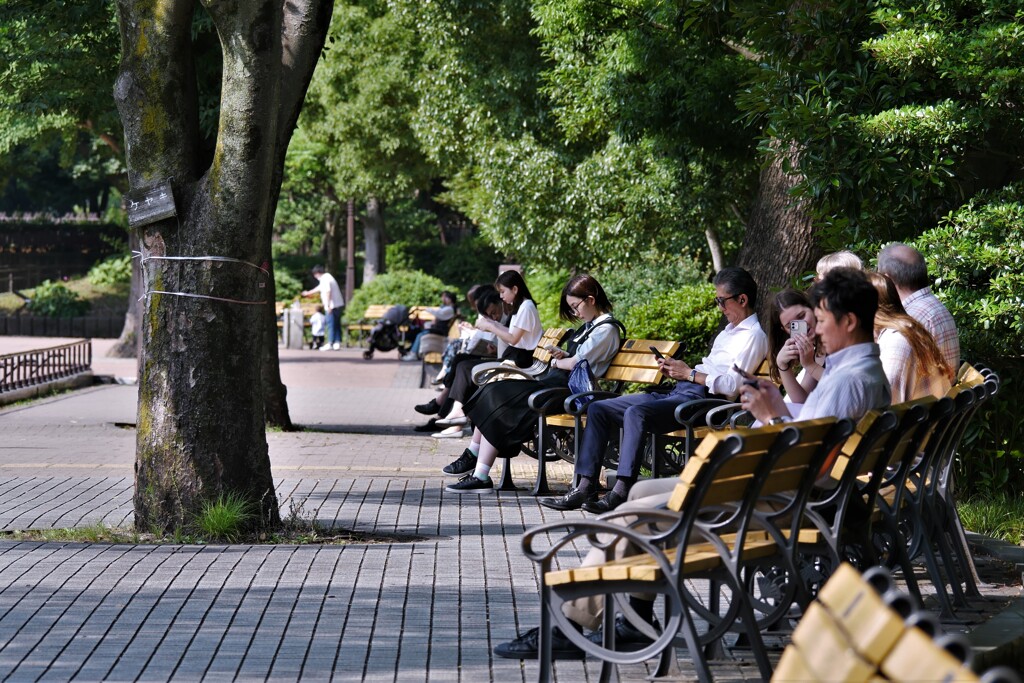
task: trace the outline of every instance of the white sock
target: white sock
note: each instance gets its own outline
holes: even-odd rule
[[[480,443],[476,442],[471,442],[469,449],[474,456],[478,456],[480,448]]]
[[[489,478],[489,472],[491,468],[491,465],[484,464],[478,461],[474,473],[474,477],[482,481],[487,481]]]

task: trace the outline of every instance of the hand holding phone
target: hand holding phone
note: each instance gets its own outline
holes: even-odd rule
[[[734,364],[732,369],[739,374],[743,379],[743,383],[752,386],[757,386],[758,380],[752,375],[738,366]]]
[[[662,360],[664,359],[664,355],[654,346],[650,346],[649,348],[653,354],[657,359]]]

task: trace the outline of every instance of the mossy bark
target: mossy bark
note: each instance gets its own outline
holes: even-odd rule
[[[140,236],[145,296],[141,324],[144,351],[140,371],[135,503],[137,528],[167,530],[187,526],[203,503],[230,491],[243,496],[258,508],[260,525],[275,526],[280,520],[265,437],[264,368],[276,360],[276,339],[268,352],[268,316],[272,314],[273,285],[269,269],[271,228],[286,147],[326,33],[332,3],[315,0],[203,2],[220,35],[223,52],[223,79],[218,137],[212,163],[203,168],[199,152],[198,112],[190,33],[195,3],[178,0],[118,0],[123,55],[114,95],[124,124],[130,186],[135,189],[171,182],[178,216],[145,226]]]

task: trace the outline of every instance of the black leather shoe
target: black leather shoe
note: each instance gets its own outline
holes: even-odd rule
[[[532,628],[514,640],[497,645],[494,649],[494,654],[500,657],[511,659],[537,659],[539,648],[538,644],[539,628]],[[557,627],[552,630],[552,659],[556,660],[575,659],[581,659],[585,657],[585,653],[562,634]]]
[[[621,495],[612,490],[602,498],[588,501],[582,506],[585,511],[597,514],[602,514],[613,510],[623,503],[628,499],[628,494]]]
[[[419,413],[426,415],[435,415],[439,413],[440,407],[435,398],[424,404],[421,404],[414,406],[414,410]]]
[[[635,627],[620,614],[615,619],[615,650],[620,651],[636,651],[650,645],[653,641]],[[594,631],[587,636],[588,640],[599,645],[603,645],[603,633],[602,628]],[[656,631],[661,632],[660,626],[655,619],[652,624]]]
[[[425,425],[418,425],[413,428],[413,431],[418,432],[430,432],[430,433],[438,431],[435,418],[431,418]]]
[[[556,497],[547,497],[538,499],[540,504],[550,508],[563,511],[580,509],[590,500],[597,496],[591,489],[574,488],[564,495]]]

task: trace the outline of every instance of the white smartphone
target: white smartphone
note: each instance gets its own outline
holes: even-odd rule
[[[806,320],[794,320],[789,322],[789,330],[790,336],[797,334],[807,335],[809,331],[809,326]]]

